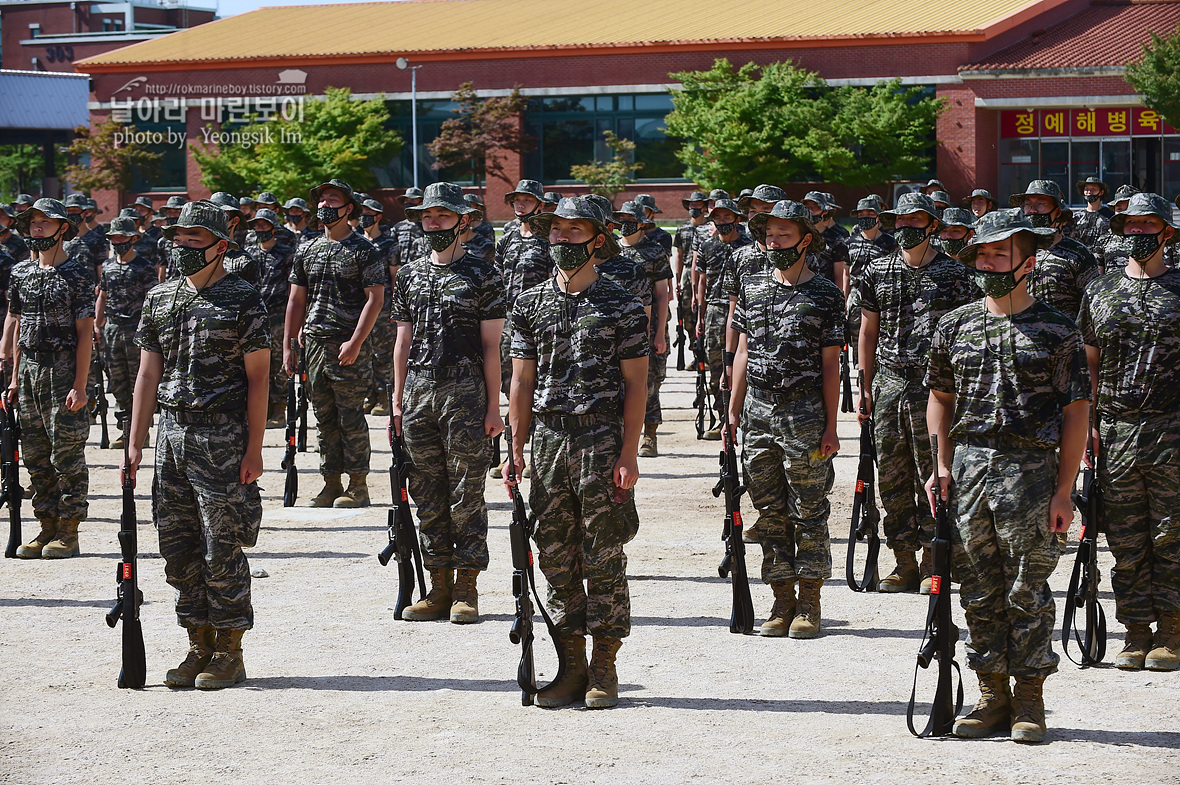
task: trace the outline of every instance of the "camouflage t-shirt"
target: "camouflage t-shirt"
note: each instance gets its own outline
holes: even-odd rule
[[[425,239],[421,224],[407,220],[402,220],[394,225],[393,232],[399,247],[399,260],[403,265],[424,256],[429,256],[430,248]]]
[[[289,280],[294,261],[295,251],[293,246],[277,239],[269,251],[258,244],[250,247],[246,250],[255,260],[259,270],[260,280],[258,288],[272,323],[280,323],[284,320],[289,294]]]
[[[1047,251],[1038,251],[1036,265],[1028,277],[1028,291],[1037,299],[1046,303],[1072,319],[1077,318],[1082,295],[1089,283],[1100,274],[1095,258],[1086,248],[1070,238],[1063,239]]]
[[[384,279],[388,278],[388,269],[382,264],[372,243],[354,233],[337,242],[323,235],[299,248],[296,252],[289,283],[308,288],[304,333],[312,338],[347,341],[354,333],[366,301],[365,288],[384,285]]]
[[[106,293],[104,309],[105,318],[112,323],[122,326],[137,326],[140,320],[143,303],[148,291],[158,284],[158,277],[156,269],[144,259],[137,256],[129,262],[110,260],[103,267],[99,288]]]
[[[661,247],[666,254],[670,256],[674,237],[661,227],[657,226],[646,233],[645,239],[651,240]]]
[[[97,266],[106,260],[96,260],[93,255],[90,246],[83,242],[80,236],[63,243],[63,249],[70,259],[77,260],[82,267],[87,270],[93,284],[97,282]]]
[[[494,228],[490,222],[485,219],[474,227],[473,231],[478,235],[484,238],[490,246],[492,246],[494,252],[495,238],[495,232]]]
[[[515,301],[522,292],[548,279],[553,274],[553,265],[549,255],[549,243],[547,239],[534,235],[526,237],[517,231],[510,234],[506,233],[497,247],[495,265],[502,276],[506,287],[507,305],[509,312],[513,309]]]
[[[848,265],[849,255],[846,243],[846,234],[838,224],[829,227],[822,232],[825,243],[824,250],[818,253],[808,254],[807,263],[811,270],[835,283],[836,283],[836,264],[843,264]]]
[[[572,295],[561,292],[554,277],[521,294],[512,313],[511,357],[537,361],[533,407],[534,412],[577,415],[598,414],[621,417],[623,400],[622,361],[649,356],[648,321],[640,301],[612,280],[601,276],[582,292]]]
[[[822,349],[829,346],[842,346],[844,342],[844,297],[837,286],[819,274],[794,287],[780,282],[768,268],[748,275],[742,281],[732,322],[733,330],[747,334],[747,381],[750,387],[774,393],[819,393],[822,386]]]
[[[196,291],[183,278],[161,284],[148,292],[135,342],[143,349],[163,356],[163,369],[158,395],[159,404],[164,408],[245,415],[248,385],[244,357],[252,352],[270,349],[266,310],[258,291],[234,274],[226,274],[218,282]]]
[[[389,318],[392,296],[392,277],[388,272],[388,268],[401,266],[400,247],[394,235],[382,232],[375,239],[367,238],[377,250],[378,257],[386,272],[384,276],[384,295],[380,318]]]
[[[928,364],[932,336],[939,321],[945,313],[982,297],[970,270],[957,260],[941,252],[919,269],[905,263],[899,250],[870,262],[862,275],[859,291],[863,311],[878,313],[880,321],[876,357],[877,364],[909,378],[922,379]]]
[[[503,282],[491,263],[465,254],[446,265],[435,264],[429,257],[420,257],[400,267],[394,280],[391,320],[410,323],[412,339],[408,363],[410,367],[433,368],[473,365],[482,367],[483,351],[480,322],[505,318],[506,312]]]
[[[756,242],[739,249],[733,256],[733,265],[731,274],[726,276],[722,286],[729,297],[737,297],[743,282],[749,276],[772,269],[766,251]]]
[[[737,239],[727,243],[714,236],[701,244],[697,261],[697,271],[705,276],[706,303],[712,305],[728,305],[729,300],[725,288],[725,278],[734,270],[734,256],[739,249],[754,244],[748,235],[738,233]]]
[[[645,273],[641,262],[625,253],[597,263],[596,267],[599,275],[612,280],[640,300],[641,304],[646,308],[652,307],[653,299],[651,285]]]
[[[988,313],[984,299],[961,307],[944,315],[935,331],[925,383],[929,389],[956,395],[954,418],[950,432],[951,439],[959,443],[971,437],[997,439],[1010,447],[1052,450],[1059,446],[1065,405],[1090,398],[1090,380],[1082,334],[1070,318],[1040,301],[1012,317]]]
[[[21,262],[30,258],[30,252],[27,245],[21,237],[9,231],[5,237],[0,243],[8,252],[12,257],[15,263]]]
[[[494,264],[495,254],[495,246],[491,239],[484,234],[475,231],[472,235],[471,239],[462,243],[465,253],[474,257],[479,258]]]
[[[858,229],[845,241],[849,266],[850,286],[850,292],[857,291],[864,271],[870,262],[894,251],[898,247],[895,239],[883,231],[879,231],[876,238],[870,239],[864,236]]]
[[[1100,211],[1091,211],[1083,209],[1074,212],[1075,224],[1072,234],[1073,238],[1092,250],[1098,245],[1101,240],[1109,231],[1109,219]]]
[[[170,247],[170,243],[164,238],[160,238],[160,242],[150,240],[145,237],[142,237],[135,241],[134,246],[137,255],[145,259],[148,263],[158,267],[167,264],[169,260],[162,253],[160,247],[162,243]]]
[[[670,263],[670,251],[665,249],[652,235],[648,235],[633,247],[621,246],[622,253],[629,256],[641,265],[649,282],[653,285],[661,281],[674,279]]]
[[[1170,269],[1153,279],[1137,280],[1127,276],[1124,269],[1115,269],[1094,281],[1085,292],[1078,321],[1085,343],[1101,350],[1098,384],[1098,406],[1100,414],[1120,419],[1180,413],[1180,270]]]
[[[680,249],[682,263],[688,266],[691,262],[691,255],[695,240],[697,227],[690,220],[678,227],[673,239],[673,247]]]
[[[40,351],[63,351],[76,349],[78,342],[75,321],[95,317],[95,296],[93,270],[86,269],[83,263],[73,257],[54,267],[44,267],[32,258],[14,265],[8,291],[10,313],[21,317],[18,344],[23,350]]]
[[[108,259],[109,255],[110,246],[105,233],[101,227],[97,227],[87,231],[81,235],[81,239],[90,249],[92,258],[99,264],[103,263]]]
[[[223,264],[227,272],[235,274],[251,285],[258,289],[260,282],[260,269],[257,259],[246,251],[238,249],[231,249],[224,255]]]

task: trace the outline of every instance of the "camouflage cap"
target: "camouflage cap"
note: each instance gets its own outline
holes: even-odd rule
[[[562,196],[559,192],[545,192],[542,197],[541,201],[547,204],[551,204],[555,205],[559,203]]]
[[[730,197],[729,193],[723,189],[717,188],[710,191],[706,201],[715,201],[725,199],[729,199]]]
[[[1055,235],[1055,229],[1034,227],[1031,222],[1018,207],[990,212],[979,218],[975,225],[975,234],[967,245],[958,255],[958,259],[967,266],[974,268],[978,247],[982,245],[1002,241],[1022,232],[1026,232],[1034,237],[1037,250],[1044,250],[1051,246]]]
[[[97,212],[103,212],[98,209],[98,205],[96,200],[92,196],[87,198],[88,205],[88,209],[94,210]]]
[[[185,197],[177,195],[168,197],[163,209],[182,209],[186,201]]]
[[[662,213],[662,210],[656,205],[656,201],[653,195],[644,193],[636,195],[634,201],[644,208],[649,209],[658,214]]]
[[[352,208],[348,217],[352,219],[359,217],[361,210],[361,205],[352,188],[348,183],[338,178],[333,178],[309,190],[309,202],[318,206],[322,191],[326,189],[335,189],[341,192],[351,204]]]
[[[919,190],[932,189],[946,192],[946,188],[940,179],[931,179]]]
[[[256,197],[255,201],[260,204],[271,205],[278,205],[278,200],[274,193],[270,192],[262,192]]]
[[[469,223],[473,226],[483,221],[484,215],[484,205],[478,195],[473,193],[465,193],[463,197],[465,201],[472,209],[469,215],[471,216]]]
[[[88,201],[87,197],[79,193],[72,193],[67,196],[64,202],[66,209],[70,208],[87,209],[88,205]]]
[[[231,217],[235,216],[240,217],[243,215],[239,205],[239,200],[232,195],[226,192],[216,192],[207,200],[217,205]]]
[[[482,208],[484,205],[483,199],[476,193],[465,193],[463,199],[469,204],[474,207]]]
[[[162,212],[158,212],[149,217],[152,222],[161,221],[165,221],[169,219]]]
[[[136,224],[134,220],[126,217],[116,217],[111,222],[108,230],[106,234],[107,237],[115,236],[138,237],[139,233]]]
[[[77,228],[74,222],[67,213],[65,205],[59,200],[47,198],[39,198],[27,210],[15,216],[15,224],[19,233],[28,237],[28,229],[34,212],[38,212],[48,218],[66,221],[63,240],[69,240],[77,235]]]
[[[826,193],[817,191],[808,191],[800,202],[806,202],[810,201],[816,204],[823,211],[828,211],[832,208],[828,201]]]
[[[619,245],[614,235],[606,226],[607,217],[596,203],[588,196],[563,197],[553,213],[539,213],[529,216],[528,221],[531,230],[539,237],[548,238],[554,218],[560,218],[571,220],[585,220],[590,222],[598,233],[604,235],[606,239],[602,247],[598,249],[597,254],[601,259],[612,258],[620,253]]]
[[[299,197],[295,197],[288,200],[283,206],[284,210],[298,209],[307,212],[308,210],[308,206],[305,200]]]
[[[384,213],[384,205],[380,202],[370,197],[370,198],[362,201],[362,207],[373,211],[377,213],[379,217],[383,217]]]
[[[742,217],[742,213],[741,209],[736,202],[730,199],[719,199],[714,201],[714,207],[709,213],[707,217],[709,221],[716,221],[718,210],[726,210],[733,213],[740,221]]]
[[[226,209],[222,204],[209,200],[186,202],[176,223],[163,228],[163,234],[169,240],[173,240],[178,230],[184,228],[192,229],[197,228],[206,230],[219,240],[225,240],[231,250],[238,247],[229,233],[229,223]]]
[[[241,196],[238,201],[240,207],[246,207],[257,203],[255,200],[248,196]]]
[[[825,243],[821,233],[813,226],[810,209],[801,203],[791,200],[780,200],[774,204],[770,212],[755,214],[750,220],[749,225],[750,231],[760,237],[764,237],[766,224],[772,218],[795,222],[804,232],[811,235],[812,239],[807,249],[808,253],[818,253],[824,251]]]
[[[970,209],[971,203],[975,198],[984,198],[989,205],[989,209],[994,209],[998,206],[998,202],[986,189],[974,189],[969,196],[963,198],[960,202],[960,206],[966,209]]]
[[[744,188],[739,192],[738,199],[739,203],[742,198],[752,196],[754,190],[750,188]]]
[[[640,227],[654,225],[654,221],[648,217],[644,206],[635,201],[626,201],[619,210],[612,212],[611,219],[614,223],[619,224],[630,221],[635,221]]]
[[[121,208],[118,214],[118,217],[128,217],[134,220],[139,220],[139,213],[132,207]]]
[[[406,201],[411,199],[420,200],[423,198],[423,192],[420,188],[414,187],[408,187],[404,193],[397,196],[396,201],[400,204],[404,205]]]
[[[614,208],[610,200],[599,194],[586,194],[582,196],[596,206],[604,218],[604,223],[611,223],[611,218]]]
[[[514,196],[519,195],[526,195],[534,197],[539,201],[544,201],[544,193],[542,184],[536,180],[526,179],[522,179],[518,183],[515,189],[505,194],[504,199],[505,204],[510,204]]]
[[[260,221],[270,224],[273,228],[280,225],[280,220],[275,212],[268,208],[260,208],[254,215],[250,222],[252,229],[256,223]]]
[[[9,217],[14,219],[16,214],[10,204],[6,203],[0,203],[0,212]]]
[[[141,197],[136,198],[132,206],[140,206],[145,207],[149,209],[154,209],[152,200],[148,197],[144,196],[139,196]]]
[[[952,204],[951,199],[948,193],[944,191],[935,191],[928,194],[936,204],[939,203],[949,206]]]
[[[16,205],[31,205],[35,202],[30,195],[26,193],[19,193],[13,203]]]
[[[1121,202],[1128,201],[1133,196],[1141,192],[1137,187],[1129,184],[1125,184],[1116,189],[1114,196],[1111,200],[1112,204],[1116,205]]]
[[[896,205],[892,210],[883,211],[879,213],[880,221],[883,228],[892,231],[895,226],[895,220],[897,216],[915,214],[921,212],[928,214],[936,223],[941,224],[941,213],[930,196],[919,192],[907,192],[900,196]]]
[[[743,211],[748,210],[750,200],[758,200],[772,205],[778,202],[786,199],[786,193],[780,188],[776,186],[768,184],[761,184],[750,191],[748,195],[743,196],[738,199],[738,205]]]
[[[830,209],[842,209],[842,206],[837,203],[835,199],[833,194],[829,192],[822,192],[827,201],[827,203]]]
[[[1092,176],[1076,182],[1075,186],[1078,193],[1084,196],[1084,187],[1087,185],[1095,185],[1099,186],[1102,198],[1104,198],[1109,195],[1110,191],[1106,183],[1096,176]]]
[[[880,213],[882,210],[882,205],[878,197],[874,198],[874,194],[859,200],[858,201],[854,212],[869,211]]]
[[[427,186],[424,192],[422,203],[417,206],[405,207],[406,218],[413,222],[420,222],[422,212],[431,208],[440,208],[448,210],[461,216],[469,214],[476,210],[465,201],[462,188],[455,184],[444,182],[437,182]]]
[[[976,219],[974,215],[970,210],[962,208],[948,207],[943,210],[941,220],[944,227],[958,226],[971,229],[975,228]]]
[[[1130,198],[1128,207],[1110,219],[1110,230],[1112,234],[1122,236],[1127,218],[1145,216],[1154,216],[1159,218],[1169,227],[1175,230],[1179,227],[1172,217],[1172,205],[1163,197],[1154,193],[1143,192],[1134,195]],[[1166,245],[1173,245],[1180,241],[1180,232],[1176,232],[1167,240]]]
[[[693,191],[688,197],[681,200],[682,205],[685,210],[689,209],[690,202],[704,202],[709,199],[709,195],[705,192],[697,190],[699,191]]]
[[[1025,197],[1038,195],[1050,197],[1054,199],[1057,207],[1061,208],[1065,204],[1064,195],[1060,187],[1054,180],[1033,180],[1023,192],[1010,195],[1009,202],[1009,207],[1022,207]]]

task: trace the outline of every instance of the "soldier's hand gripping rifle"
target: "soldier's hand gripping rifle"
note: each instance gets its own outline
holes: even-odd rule
[[[933,570],[926,623],[914,673],[914,684],[907,710],[907,726],[912,734],[919,737],[944,736],[952,732],[954,720],[963,703],[963,690],[960,668],[954,659],[958,630],[951,618],[951,527],[946,501],[942,500],[939,466],[937,436],[931,434],[930,438],[935,477],[933,500],[936,531],[932,545],[933,559]],[[914,727],[914,716],[918,668],[927,669],[933,660],[938,660],[937,684],[929,718],[923,731],[919,732]],[[957,695],[952,686],[953,680],[958,680]]]
[[[1082,667],[1098,664],[1104,659],[1106,644],[1106,621],[1104,611],[1098,599],[1100,576],[1097,564],[1097,535],[1100,529],[1101,503],[1101,491],[1096,475],[1095,458],[1091,441],[1087,447],[1088,466],[1083,469],[1081,492],[1074,495],[1074,500],[1081,514],[1081,531],[1075,560],[1066,596],[1061,635],[1062,647],[1070,661]],[[1070,638],[1078,645],[1080,652],[1078,660],[1070,655]],[[1077,619],[1078,609],[1084,609],[1084,626],[1079,629]]]
[[[677,348],[677,354],[676,367],[678,371],[684,371],[686,367],[685,350],[686,336],[683,315],[678,305],[677,310],[677,315],[676,338],[674,344]]]
[[[851,413],[855,411],[851,384],[849,356],[849,348],[847,343],[843,348],[840,358],[840,375],[842,391],[840,411],[844,413]]]
[[[298,474],[296,462],[298,420],[299,416],[298,401],[298,384],[297,380],[302,371],[301,366],[296,368],[294,373],[287,378],[286,408],[285,453],[280,467],[286,471],[283,501],[283,507],[293,507],[298,495]],[[292,346],[293,355],[296,347]]]
[[[9,537],[5,553],[5,558],[15,558],[22,539],[21,508],[24,491],[19,482],[19,446],[20,428],[15,405],[6,403],[4,395],[0,395],[0,506],[7,505],[9,512]]]
[[[129,473],[130,415],[124,421],[124,458],[121,476],[123,507],[118,538],[121,550],[121,559],[117,569],[117,595],[116,604],[106,616],[106,622],[112,629],[122,619],[122,666],[117,682],[119,688],[142,689],[146,680],[145,649],[139,611],[144,597],[138,588],[137,569],[137,519],[134,496],[135,478]]]
[[[711,430],[717,426],[716,415],[710,404],[710,398],[708,378],[709,369],[707,355],[704,349],[703,336],[699,336],[693,340],[692,348],[697,375],[696,384],[696,394],[693,405],[697,408],[696,427],[697,440],[703,439],[706,430]],[[708,429],[705,425],[706,415],[708,411]]]
[[[876,455],[872,420],[866,418],[861,426],[859,464],[852,509],[851,525],[846,556],[846,582],[853,591],[860,592],[873,590],[878,583],[878,571],[877,566],[880,543],[878,528],[880,516],[875,499],[875,467]],[[867,542],[867,552],[863,577],[858,581],[855,571],[855,550],[858,542]],[[863,389],[864,381],[863,370],[858,377],[858,383]],[[862,415],[867,414],[862,404]]]
[[[299,420],[296,447],[298,452],[307,452],[308,417],[307,370],[305,350],[303,346],[297,346],[298,356],[298,366],[295,383],[295,397]]]
[[[378,556],[380,564],[385,567],[392,557],[398,562],[399,586],[398,597],[394,612],[395,619],[402,620],[404,609],[412,603],[416,578],[419,591],[419,600],[425,599],[426,589],[421,551],[410,508],[407,485],[407,470],[409,466],[401,436],[394,433],[392,418],[392,394],[390,404],[391,419],[388,432],[392,455],[392,460],[389,472],[394,506],[388,511],[387,528],[389,542]]]
[[[94,412],[100,423],[100,449],[109,449],[110,442],[107,418],[108,412],[108,403],[106,397],[105,375],[107,370],[102,355],[101,347],[96,341],[93,347],[94,355],[94,365],[96,373]]]
[[[522,706],[532,706],[536,694],[557,683],[562,678],[565,668],[565,659],[558,632],[541,599],[536,584],[533,557],[530,541],[533,531],[534,519],[529,516],[517,483],[511,426],[504,430],[507,451],[507,461],[505,469],[513,511],[509,529],[513,569],[512,588],[515,604],[515,616],[509,635],[510,642],[521,646],[521,655],[518,666],[517,683],[521,690]],[[533,597],[549,632],[558,656],[558,672],[551,683],[542,687],[536,684],[533,650],[534,636]]]
[[[725,504],[722,538],[725,544],[725,555],[717,570],[722,578],[729,574],[732,587],[732,596],[730,632],[749,635],[754,630],[754,614],[745,557],[740,500],[747,488],[739,482],[736,452],[729,426],[728,416],[729,392],[722,388],[722,402],[721,423],[723,446],[719,456],[720,473],[719,480],[712,491],[715,498],[724,494]]]

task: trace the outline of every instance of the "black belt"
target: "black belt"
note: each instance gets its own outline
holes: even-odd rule
[[[21,355],[33,361],[43,364],[55,362],[59,358],[76,355],[76,349],[51,350],[45,351],[32,350],[21,348]]]
[[[225,425],[245,422],[246,417],[245,413],[211,412],[172,408],[164,408],[162,413],[168,418],[181,425]]]
[[[790,403],[798,400],[803,397],[806,390],[801,389],[793,391],[775,391],[749,386],[747,389],[747,393],[750,397],[761,401],[779,404],[786,403]]]
[[[483,365],[465,364],[463,365],[430,367],[418,366],[408,366],[408,373],[430,379],[438,379],[457,378],[483,375]]]
[[[889,376],[911,383],[923,383],[926,375],[926,369],[921,367],[905,368],[896,368],[878,364],[876,372],[882,374]]]
[[[621,420],[621,413],[562,414],[547,412],[535,412],[534,416],[541,423],[552,430],[570,431],[606,422]]]

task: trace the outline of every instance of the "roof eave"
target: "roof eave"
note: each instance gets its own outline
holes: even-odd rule
[[[1126,65],[1094,65],[1047,68],[1023,68],[1019,67],[978,69],[970,67],[959,68],[959,77],[964,80],[978,80],[1000,78],[1041,78],[1064,77],[1121,76],[1126,72]]]

